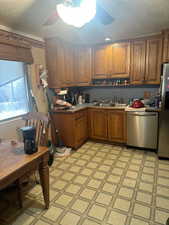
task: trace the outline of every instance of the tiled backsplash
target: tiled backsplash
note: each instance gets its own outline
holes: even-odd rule
[[[158,93],[159,87],[157,86],[153,87],[153,86],[151,87],[127,87],[121,88],[103,87],[85,87],[80,89],[83,93],[87,93],[91,95],[90,96],[91,101],[96,100],[100,100],[105,99],[109,100],[113,99],[114,96],[116,96],[119,98],[123,98],[125,102],[127,102],[129,98],[141,98],[144,96],[144,92],[150,92],[152,97]]]

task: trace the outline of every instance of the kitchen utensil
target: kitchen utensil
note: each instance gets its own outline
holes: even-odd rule
[[[133,102],[131,107],[134,108],[140,108],[144,107],[144,104],[140,101],[142,100],[136,100]]]

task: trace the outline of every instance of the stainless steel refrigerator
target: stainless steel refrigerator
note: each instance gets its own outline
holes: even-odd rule
[[[158,149],[158,156],[161,157],[169,158],[169,63],[165,63],[164,65],[163,63],[163,70],[161,86],[161,92],[162,108],[161,112],[159,114],[159,130]]]

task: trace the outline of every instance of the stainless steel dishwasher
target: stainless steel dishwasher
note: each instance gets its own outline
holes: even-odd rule
[[[157,145],[158,125],[158,113],[154,112],[127,112],[127,144],[128,146],[132,146],[144,148],[153,149],[157,149]]]

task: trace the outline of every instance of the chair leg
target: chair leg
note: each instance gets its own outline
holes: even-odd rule
[[[22,181],[23,180],[19,179],[17,181],[17,192],[19,204],[20,209],[21,208],[23,208],[23,194]]]

